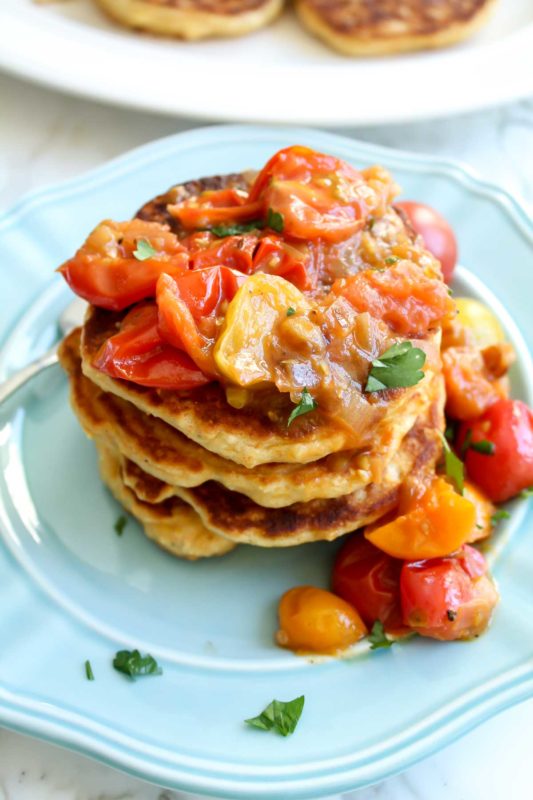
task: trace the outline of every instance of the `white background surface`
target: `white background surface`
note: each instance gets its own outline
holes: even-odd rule
[[[91,102],[71,98],[0,75],[0,212],[28,190],[75,175],[144,142],[190,127],[194,123],[105,107]],[[533,799],[533,700],[502,713],[439,754],[376,787],[342,796],[344,800],[525,800]],[[351,136],[418,152],[449,156],[470,163],[483,177],[504,185],[533,209],[533,99],[500,109],[426,123],[344,131]],[[0,800],[191,800],[192,796],[171,792],[142,783],[85,758],[17,734],[0,730]]]

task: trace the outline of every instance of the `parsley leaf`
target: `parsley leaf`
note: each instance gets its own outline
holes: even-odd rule
[[[144,239],[139,239],[136,243],[136,249],[132,252],[135,258],[140,261],[144,261],[153,257],[157,252],[151,245],[148,240]]]
[[[266,222],[267,226],[273,230],[278,233],[282,233],[284,229],[284,219],[282,213],[276,212],[270,207],[267,212],[267,218]]]
[[[452,480],[456,487],[458,493],[462,495],[464,490],[464,464],[455,454],[450,447],[444,435],[442,437],[444,452],[445,471],[448,478]]]
[[[510,518],[510,513],[504,509],[500,509],[495,512],[491,517],[491,523],[494,527],[499,521]]]
[[[383,624],[380,620],[376,620],[373,625],[370,633],[367,637],[371,644],[370,649],[373,650],[381,648],[388,648],[392,646],[394,642],[388,638],[384,630]]]
[[[117,652],[113,661],[113,667],[117,670],[133,678],[140,676],[157,675],[162,674],[162,670],[159,666],[154,658],[149,654],[142,656],[139,651],[136,649],[132,651],[124,650]]]
[[[469,448],[471,443],[472,435],[472,429],[468,428],[463,442],[461,446],[460,451],[461,458],[464,458],[465,454]]]
[[[91,664],[89,660],[85,660],[85,671],[87,680],[91,681],[95,681],[94,675]]]
[[[484,439],[474,442],[470,443],[470,449],[482,454],[489,455],[494,455],[495,451],[495,444],[488,440]]]
[[[389,348],[377,359],[373,361],[365,389],[367,393],[380,391],[384,389],[413,386],[423,379],[424,375],[422,368],[426,359],[424,351],[413,346],[410,341],[395,344]]]
[[[533,496],[533,487],[529,487],[521,491],[519,496],[524,499],[527,499]]]
[[[304,388],[298,405],[293,409],[288,419],[287,426],[288,428],[294,420],[298,417],[314,410],[318,407],[318,403],[313,398],[306,388]]]
[[[444,435],[448,442],[453,443],[456,435],[456,424],[453,422],[448,420],[446,426],[445,430]]]
[[[219,238],[223,238],[236,235],[263,228],[264,224],[259,220],[255,220],[248,223],[242,223],[222,224],[214,226],[208,230]]]
[[[245,720],[245,723],[251,726],[262,730],[269,731],[273,729],[283,736],[286,736],[293,733],[301,716],[305,699],[303,695],[288,702],[274,700],[267,706],[261,714],[256,717]]]
[[[392,265],[399,261],[398,257],[394,256],[390,256],[386,258],[385,259],[385,264],[390,265]]]
[[[296,310],[292,307],[288,307],[286,314],[288,318],[289,317],[295,314],[296,314]]]
[[[128,520],[126,516],[122,515],[118,517],[114,525],[114,530],[118,536],[122,536],[123,532]]]

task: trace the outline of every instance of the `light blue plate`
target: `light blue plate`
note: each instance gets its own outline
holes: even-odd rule
[[[92,445],[85,439],[68,406],[66,381],[58,368],[40,377],[13,403],[0,410],[0,530],[0,723],[57,742],[163,785],[232,798],[312,798],[343,791],[383,779],[438,749],[497,711],[533,694],[533,544],[530,513],[525,502],[516,501],[511,520],[503,526],[491,555],[503,598],[489,633],[473,643],[440,644],[418,639],[347,662],[331,661],[313,665],[273,646],[276,601],[282,591],[298,583],[326,584],[336,545],[309,545],[291,550],[270,551],[241,547],[223,559],[197,564],[183,563],[157,550],[130,520],[121,539],[112,530],[120,509],[100,484]],[[70,296],[53,269],[74,251],[91,227],[104,217],[128,218],[146,199],[185,179],[260,166],[278,148],[298,141],[362,165],[379,162],[392,169],[407,195],[435,205],[450,219],[458,235],[462,261],[473,273],[460,269],[456,290],[486,299],[496,309],[520,355],[513,377],[515,394],[533,402],[529,353],[533,340],[531,309],[533,224],[507,194],[480,181],[457,165],[384,149],[325,134],[301,130],[219,127],[181,134],[142,148],[80,179],[33,194],[0,219],[2,378],[33,357],[56,338],[55,319]],[[295,735],[287,739],[247,728],[241,721],[259,712],[273,698],[288,700],[304,692],[307,706]],[[113,654],[124,645],[151,652],[163,665],[164,675],[133,683],[110,668]],[[88,683],[82,666],[90,658],[97,680]]]

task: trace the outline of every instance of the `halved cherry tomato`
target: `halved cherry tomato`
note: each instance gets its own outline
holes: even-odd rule
[[[428,205],[412,201],[395,202],[395,206],[401,209],[406,215],[413,228],[422,238],[427,248],[440,262],[445,281],[450,284],[457,261],[457,240],[451,227],[441,214]]]
[[[253,258],[259,243],[258,235],[245,234],[220,238],[212,238],[209,244],[191,254],[191,265],[194,270],[218,266],[222,266],[237,270],[243,273],[250,274],[253,270]]]
[[[413,498],[411,507],[403,514],[387,524],[365,532],[365,537],[374,545],[392,557],[407,560],[429,559],[447,555],[458,549],[469,539],[475,526],[476,511],[473,504],[467,499],[456,493],[452,487],[444,478],[435,477],[421,498]]]
[[[171,204],[167,206],[168,211],[187,229],[207,228],[225,223],[250,221],[262,216],[264,205],[260,202],[250,202],[245,192],[234,189],[224,189],[220,190],[208,190],[176,204]]]
[[[354,275],[338,280],[333,284],[332,291],[345,297],[357,311],[368,312],[373,316],[383,320],[398,333],[409,336],[422,335],[454,313],[454,304],[444,284],[438,279],[426,276],[414,263],[402,261],[384,270],[365,269]]]
[[[73,258],[65,262],[58,270],[75,293],[97,306],[110,310],[119,311],[141,300],[155,296],[155,288],[159,275],[164,272],[176,278],[188,269],[188,253],[168,227],[157,223],[135,219],[128,222],[118,223],[111,221],[104,221],[95,228]],[[146,241],[155,252],[153,256],[139,261],[133,254],[141,241]]]
[[[507,382],[501,379],[502,360],[496,352],[500,353],[502,348],[506,349],[511,346],[504,343],[490,346],[484,352],[473,346],[450,347],[442,353],[443,371],[446,387],[446,413],[454,419],[463,420],[475,419],[494,403],[507,396],[508,390]],[[497,369],[493,372],[491,359],[495,354],[497,359]],[[488,359],[484,356],[488,350]],[[503,369],[507,368],[504,362]]]
[[[474,504],[476,516],[475,519],[475,525],[471,535],[468,539],[468,544],[489,537],[493,529],[492,517],[496,510],[494,505],[479,487],[468,480],[464,482],[464,497]]]
[[[533,486],[533,412],[526,404],[519,400],[503,399],[495,403],[482,414],[478,419],[463,423],[458,431],[457,445],[460,450],[464,445],[469,430],[471,445],[483,441],[489,443],[491,454],[479,452],[470,446],[465,453],[464,459],[467,472],[471,480],[482,489],[492,501],[498,503],[506,501],[523,490]]]
[[[259,174],[250,191],[249,201],[252,205],[256,202],[262,202],[265,211],[269,208],[282,215],[285,234],[300,239],[320,238],[332,242],[342,241],[361,229],[368,212],[365,196],[366,185],[362,174],[342,160],[316,152],[309,148],[301,146],[293,146],[281,150],[272,157]]]
[[[399,585],[402,562],[387,555],[369,542],[359,533],[355,533],[347,539],[338,553],[334,564],[332,576],[332,588],[334,592],[355,607],[366,625],[370,627],[376,620],[380,620],[388,630],[396,629],[402,626]]]
[[[204,373],[215,376],[216,372],[212,351],[218,328],[219,320],[224,306],[233,299],[240,285],[246,280],[246,276],[225,267],[216,267],[190,271],[174,279],[166,274],[159,277],[156,298],[159,311],[159,331],[164,340],[175,347],[186,352]]]
[[[334,654],[355,643],[366,635],[366,628],[357,611],[347,602],[328,591],[310,586],[300,586],[287,591],[282,597],[279,604],[279,614],[280,628],[275,639],[282,646],[300,652],[310,652],[326,654]]]
[[[145,303],[137,306],[129,312],[123,320],[119,332],[103,343],[92,366],[114,378],[128,380],[143,386],[180,390],[192,389],[207,383],[211,380],[201,372],[186,353],[167,344],[160,336],[158,324],[158,310],[155,303]]]
[[[302,291],[311,289],[313,285],[311,276],[307,269],[307,263],[304,256],[284,242],[282,238],[274,235],[268,235],[261,239],[253,258],[253,272],[263,272],[280,276],[289,281]]]
[[[458,556],[407,563],[402,567],[400,582],[403,622],[423,636],[443,640],[468,639],[478,636],[488,625],[493,610],[498,600],[498,594],[490,578],[486,575],[487,566],[482,554],[466,544]]]

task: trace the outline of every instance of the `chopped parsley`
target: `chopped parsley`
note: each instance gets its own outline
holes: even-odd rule
[[[253,718],[246,719],[244,723],[261,730],[269,731],[273,729],[283,736],[286,736],[293,733],[301,716],[303,710],[305,699],[303,695],[288,702],[274,700],[267,706],[261,714]]]
[[[225,238],[225,237],[238,235],[262,228],[265,226],[260,220],[255,220],[248,223],[237,223],[216,225],[209,229],[209,231],[219,238]]]
[[[289,317],[295,314],[296,314],[296,310],[292,307],[288,307],[286,314],[288,318]]]
[[[495,451],[495,444],[488,440],[484,439],[474,442],[470,443],[470,449],[482,454],[487,455],[494,455]]]
[[[292,411],[287,422],[287,427],[289,427],[294,420],[298,417],[314,410],[318,407],[318,403],[313,398],[306,388],[304,388],[301,395],[300,401]]]
[[[116,521],[114,525],[114,529],[117,535],[122,537],[123,532],[128,520],[125,515],[121,515]]]
[[[416,384],[425,377],[422,368],[426,359],[424,351],[413,346],[410,340],[396,344],[389,348],[377,359],[373,361],[365,389],[367,393],[375,392],[390,388],[408,387]]]
[[[494,527],[499,521],[510,518],[510,513],[504,509],[500,509],[495,512],[491,517],[491,523]]]
[[[445,437],[448,442],[453,443],[456,435],[456,424],[451,421],[447,421],[446,428],[444,434]]]
[[[136,649],[132,651],[124,650],[117,652],[113,660],[113,666],[116,670],[125,674],[133,679],[140,676],[158,675],[162,674],[162,670],[159,666],[154,658],[149,654],[142,656],[139,651]]]
[[[379,620],[375,620],[368,638],[371,644],[369,649],[373,650],[381,648],[388,648],[393,645],[394,641],[388,638],[384,630],[383,623]]]
[[[94,675],[91,664],[89,660],[86,660],[84,665],[85,667],[85,672],[87,680],[91,681],[95,681]]]
[[[266,222],[267,226],[273,230],[278,233],[282,233],[284,229],[284,219],[282,213],[276,212],[270,207],[267,212],[267,218]]]
[[[390,265],[392,265],[399,261],[398,257],[394,256],[390,256],[386,258],[385,259],[385,264]]]
[[[446,476],[454,483],[457,491],[462,495],[464,490],[464,464],[456,455],[452,450],[444,435],[442,436],[444,455],[444,463]]]
[[[149,241],[145,239],[139,239],[136,243],[136,249],[132,252],[135,258],[140,261],[144,261],[151,258],[156,255],[157,251],[153,248]]]
[[[447,615],[448,620],[452,622],[456,620],[457,615],[457,611],[453,609],[448,609],[446,613]]]
[[[527,499],[533,496],[533,487],[529,487],[520,492],[520,497],[523,499]]]
[[[471,444],[472,434],[472,429],[468,428],[465,437],[460,450],[461,457],[464,458],[465,455]]]

